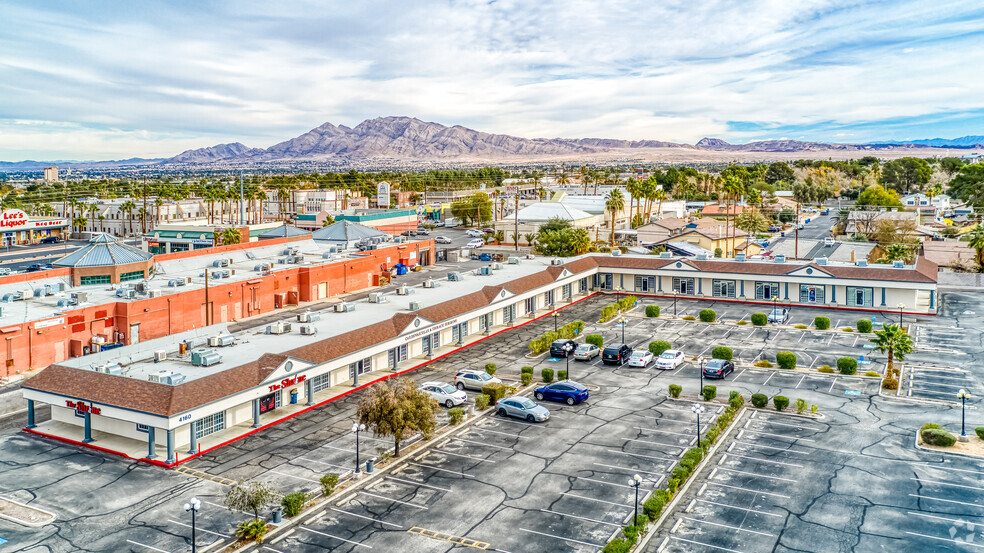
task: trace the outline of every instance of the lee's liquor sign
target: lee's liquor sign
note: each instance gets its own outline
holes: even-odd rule
[[[101,408],[79,401],[66,400],[66,406],[77,411],[85,413],[89,413],[95,415],[99,415],[101,412]]]
[[[283,379],[280,383],[269,385],[269,392],[273,392],[298,384],[303,383],[306,379],[306,375],[300,375],[295,377]]]
[[[24,211],[16,209],[2,211],[4,212],[0,213],[0,229],[5,230],[15,230],[52,227],[58,227],[67,226],[67,219],[57,219],[32,221]]]

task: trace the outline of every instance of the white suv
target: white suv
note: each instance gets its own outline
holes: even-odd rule
[[[426,382],[421,385],[420,389],[429,394],[432,399],[449,408],[462,404],[467,398],[467,394],[463,391],[457,389],[453,386],[449,384],[440,382]]]
[[[466,235],[475,238],[480,238],[484,237],[484,233],[480,230],[474,229],[469,229],[466,231]]]
[[[465,246],[466,249],[473,249],[480,248],[485,246],[485,241],[481,239],[475,239],[468,242]]]
[[[501,380],[486,373],[488,372],[476,370],[463,370],[458,372],[454,379],[454,383],[459,390],[467,388],[480,391],[484,385],[495,383],[501,383]]]

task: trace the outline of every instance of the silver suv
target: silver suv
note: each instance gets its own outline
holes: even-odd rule
[[[454,384],[460,391],[466,388],[480,391],[483,386],[494,383],[501,383],[501,380],[486,373],[488,372],[476,370],[461,370],[454,378]]]

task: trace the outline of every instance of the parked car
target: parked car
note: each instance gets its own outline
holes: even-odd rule
[[[589,361],[601,354],[601,349],[593,344],[581,344],[574,350],[574,359],[576,360]]]
[[[734,371],[734,364],[730,361],[718,359],[712,359],[704,365],[703,372],[705,378],[723,378]]]
[[[49,236],[41,239],[39,244],[51,244],[58,243],[59,241],[58,237],[53,236]]]
[[[466,235],[470,237],[479,238],[483,238],[484,234],[481,230],[475,229],[469,229],[466,231]]]
[[[12,274],[10,269],[8,268],[0,268],[0,276],[6,276]]]
[[[52,267],[50,266],[37,263],[27,266],[25,272],[37,272],[49,269]]]
[[[678,350],[666,350],[658,357],[656,366],[660,369],[673,369],[682,364],[685,360],[684,353]]]
[[[550,347],[550,353],[551,357],[558,357],[565,358],[577,349],[578,344],[572,340],[568,339],[558,339],[553,342]]]
[[[435,242],[439,244],[450,244],[453,242],[450,238],[443,236],[439,236],[435,237]]]
[[[588,399],[589,393],[587,387],[577,382],[570,380],[566,380],[535,388],[534,397],[539,401],[547,400],[565,402],[569,405],[574,405]]]
[[[467,395],[464,391],[456,389],[456,387],[446,383],[438,382],[426,382],[421,385],[420,389],[429,394],[432,399],[449,408],[462,404],[467,399]]]
[[[648,350],[633,350],[629,357],[628,364],[633,367],[646,367],[654,361],[654,354]]]
[[[422,236],[426,236],[430,234],[429,230],[424,228],[420,228],[416,230],[416,234]]]
[[[501,380],[486,373],[488,372],[476,370],[462,370],[457,373],[454,379],[455,386],[460,390],[467,388],[474,390],[481,390],[483,386],[494,383],[501,383]]]
[[[482,247],[485,245],[485,241],[481,239],[473,239],[466,244],[464,248],[470,249],[474,249]]]
[[[607,365],[622,365],[627,362],[633,350],[626,344],[613,344],[603,349],[602,357],[603,363]]]
[[[778,232],[781,230],[781,226],[777,225],[771,225],[767,228],[769,232]]]
[[[509,397],[497,401],[496,406],[496,412],[501,416],[508,416],[526,419],[528,422],[541,422],[549,419],[549,411],[528,398],[522,397]]]
[[[439,220],[431,223],[429,223],[436,227],[444,227],[446,222]]]
[[[495,233],[495,229],[493,228],[485,228],[481,229],[483,233],[488,234],[493,234]]]
[[[785,308],[777,308],[769,313],[768,318],[768,323],[779,324],[785,324],[789,321],[790,317],[789,310]]]

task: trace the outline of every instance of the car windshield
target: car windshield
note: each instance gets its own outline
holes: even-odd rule
[[[536,403],[531,400],[527,398],[523,398],[516,401],[522,408],[527,409],[531,409],[536,407]]]
[[[782,310],[777,309],[773,311],[773,315],[776,316],[781,316],[783,312],[782,311]]]
[[[446,394],[451,394],[455,392],[457,390],[452,386],[447,384],[443,384],[439,386],[437,386],[438,389]]]
[[[477,373],[478,378],[481,380],[486,381],[491,380],[492,377],[488,374],[484,372],[480,372],[482,373]]]
[[[724,362],[720,360],[712,360],[706,364],[706,368],[715,369],[719,369],[723,366]]]
[[[576,352],[582,353],[585,352],[590,351],[594,346],[590,344],[582,344],[577,347]]]
[[[677,356],[675,352],[665,352],[661,354],[660,358],[663,359],[673,359]]]

